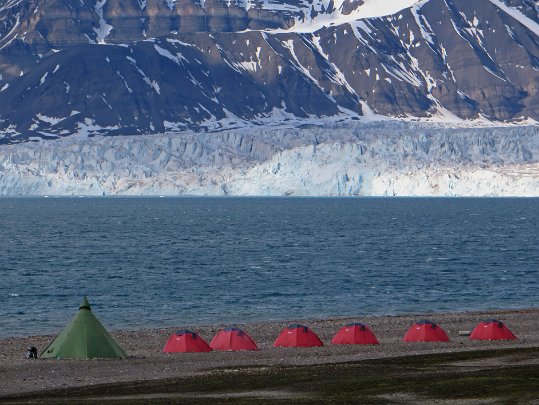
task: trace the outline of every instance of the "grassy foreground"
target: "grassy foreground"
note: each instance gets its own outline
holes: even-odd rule
[[[346,363],[290,367],[270,367],[230,369],[218,369],[204,376],[67,389],[9,398],[1,398],[0,401],[19,402],[38,402],[71,403],[85,401],[92,403],[127,403],[131,404],[166,403],[293,403],[325,402],[375,404],[408,403],[435,403],[439,401],[470,404],[477,403],[526,404],[539,403],[539,348],[528,348],[451,353],[393,358]]]

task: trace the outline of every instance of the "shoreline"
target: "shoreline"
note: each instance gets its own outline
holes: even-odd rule
[[[374,316],[360,318],[334,317],[329,319],[276,321],[234,324],[246,331],[258,344],[260,352],[223,352],[166,354],[161,352],[168,337],[177,329],[193,329],[209,342],[216,332],[227,325],[218,324],[194,327],[187,325],[179,325],[175,327],[134,330],[118,330],[110,332],[130,357],[122,360],[88,360],[84,361],[30,360],[23,359],[28,345],[35,345],[40,353],[55,336],[41,335],[0,339],[0,376],[3,382],[0,388],[0,399],[13,395],[37,393],[50,390],[68,389],[107,384],[130,384],[136,382],[211,375],[218,370],[257,367],[287,367],[347,363],[363,360],[445,353],[470,352],[485,350],[534,348],[539,347],[539,307],[516,310],[505,310]],[[290,323],[305,323],[323,340],[325,346],[313,348],[272,348],[273,343],[280,331]],[[333,345],[329,343],[332,337],[344,324],[353,321],[366,322],[381,343],[376,346],[350,345]],[[517,341],[470,341],[467,336],[459,336],[459,331],[472,330],[479,321],[495,318],[505,323],[517,336]],[[451,338],[450,342],[404,343],[402,339],[406,331],[413,322],[424,318],[429,319],[441,326]]]
[[[524,311],[532,311],[539,310],[539,306],[535,307],[531,306],[510,308],[506,307],[482,309],[478,309],[449,311],[445,310],[422,312],[382,313],[374,313],[360,317],[356,317],[344,315],[332,315],[316,317],[288,318],[277,318],[257,321],[247,320],[239,323],[231,322],[208,323],[206,322],[173,325],[169,324],[165,325],[151,325],[136,327],[120,327],[116,328],[110,327],[108,322],[103,321],[99,314],[105,312],[103,308],[94,309],[92,304],[92,310],[105,327],[112,335],[129,333],[146,332],[160,332],[169,330],[173,332],[179,329],[189,329],[196,332],[198,330],[212,330],[218,327],[255,325],[274,324],[281,324],[285,326],[292,323],[322,323],[331,321],[336,322],[340,320],[344,322],[349,321],[362,321],[366,322],[370,319],[387,318],[412,317],[419,319],[426,317],[434,318],[439,315],[445,316],[463,314],[488,314],[495,313],[501,315]],[[24,333],[19,333],[12,335],[2,335],[0,329],[0,344],[6,340],[30,339],[34,338],[40,341],[45,337],[50,337],[51,340],[62,331],[65,326],[78,311],[73,306],[73,311],[64,319],[65,323],[53,331],[49,331],[40,334]],[[208,336],[208,342],[212,339]]]

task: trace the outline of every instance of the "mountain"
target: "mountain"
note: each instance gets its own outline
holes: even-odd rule
[[[495,123],[539,121],[539,5],[532,0],[259,0],[0,0],[0,143],[12,144],[39,139],[51,139],[73,135],[136,135],[188,131],[202,132],[253,127],[368,121],[378,117],[461,122],[478,121]]]
[[[526,0],[97,0],[0,0],[0,195],[318,195],[539,196],[539,3]]]

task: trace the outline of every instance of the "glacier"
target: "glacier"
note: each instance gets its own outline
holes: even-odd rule
[[[123,195],[294,196],[539,196],[539,125],[474,126],[392,121],[367,122],[330,123],[286,128],[240,128],[217,132],[198,133],[188,132],[130,136],[98,136],[78,135],[52,140],[40,140],[0,147],[0,196],[60,195],[117,196]]]

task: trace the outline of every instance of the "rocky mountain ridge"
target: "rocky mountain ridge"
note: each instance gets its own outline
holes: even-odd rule
[[[8,144],[80,134],[129,135],[187,131],[211,131],[254,126],[278,125],[304,120],[332,122],[368,119],[374,115],[413,119],[510,121],[539,120],[539,23],[537,2],[526,0],[385,0],[281,0],[277,1],[219,0],[55,0],[0,0],[0,143]]]

